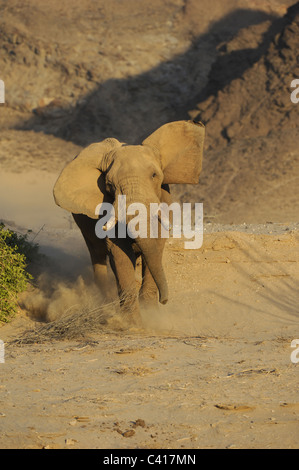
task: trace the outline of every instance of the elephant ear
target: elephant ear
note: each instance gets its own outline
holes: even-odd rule
[[[205,127],[201,122],[189,121],[177,121],[163,125],[143,141],[142,144],[151,147],[159,152],[160,156],[162,169],[164,173],[164,177],[163,184],[184,183],[197,184],[202,167],[203,143],[204,145]]]
[[[101,184],[100,177],[102,171],[106,171],[108,154],[116,148],[122,145],[117,139],[105,139],[103,142],[91,144],[81,151],[73,161],[66,165],[55,184],[53,192],[56,204],[69,211],[76,214],[84,214],[92,218],[97,219],[95,212],[97,205],[103,202],[104,196],[104,184]]]

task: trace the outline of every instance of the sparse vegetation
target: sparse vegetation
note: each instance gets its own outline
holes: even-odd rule
[[[17,308],[17,295],[26,289],[28,283],[32,278],[31,274],[26,269],[29,263],[33,261],[38,256],[38,245],[28,241],[28,235],[20,235],[0,224],[0,322],[7,322],[15,315]]]

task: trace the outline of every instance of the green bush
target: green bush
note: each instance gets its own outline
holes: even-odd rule
[[[0,224],[0,322],[7,322],[15,315],[17,308],[17,298],[18,294],[26,289],[28,283],[32,277],[26,270],[28,263],[32,261],[37,254],[38,249],[38,245],[30,243],[27,239],[27,235],[19,235],[11,230],[5,228],[4,224]]]

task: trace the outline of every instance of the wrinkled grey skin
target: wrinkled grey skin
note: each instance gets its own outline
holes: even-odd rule
[[[54,197],[57,204],[71,212],[84,238],[90,253],[96,283],[104,292],[107,288],[106,259],[108,255],[117,285],[121,308],[129,319],[140,325],[139,299],[147,306],[157,305],[158,300],[164,305],[168,299],[168,288],[162,260],[165,238],[149,238],[150,212],[149,207],[150,203],[171,202],[168,183],[183,183],[197,184],[201,170],[204,135],[203,124],[190,121],[177,121],[163,126],[152,134],[140,145],[133,146],[120,143],[115,139],[107,139],[99,143],[91,145],[85,149],[71,162],[63,170],[54,187]],[[148,210],[148,236],[144,238],[117,238],[117,232],[119,225],[116,201],[119,195],[125,195],[127,207],[136,202],[144,204]],[[116,217],[116,238],[109,238],[109,230],[105,239],[99,239],[95,234],[95,226],[97,222],[96,207],[103,202],[109,202],[114,205]],[[135,275],[136,260],[139,256],[142,260],[142,286],[138,293]],[[128,223],[135,216],[127,216]]]

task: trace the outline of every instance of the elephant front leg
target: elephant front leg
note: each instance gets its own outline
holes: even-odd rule
[[[142,284],[141,289],[139,294],[141,306],[147,309],[152,308],[158,308],[158,290],[155,282],[145,261],[142,257]]]
[[[117,286],[120,303],[120,307],[123,319],[126,323],[141,327],[141,319],[139,305],[138,294],[135,276],[135,268],[136,260],[135,255],[129,244],[125,243],[125,240],[119,240],[112,241],[108,241],[108,249],[110,264],[116,279]]]

